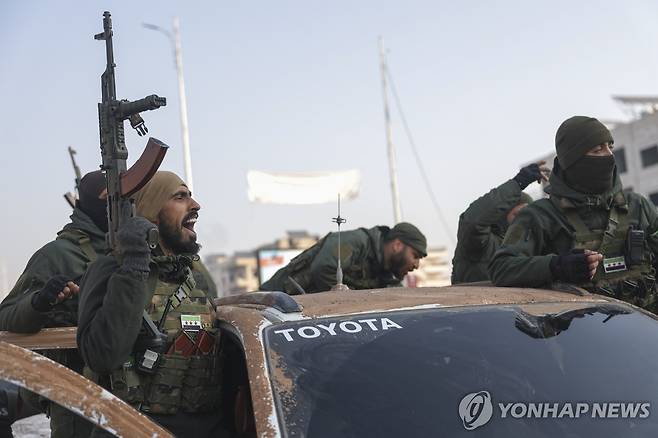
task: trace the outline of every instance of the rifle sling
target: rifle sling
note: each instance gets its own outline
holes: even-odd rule
[[[173,294],[168,297],[164,310],[158,324],[158,328],[162,328],[170,311],[179,307],[185,299],[189,297],[190,292],[196,287],[196,282],[190,268],[186,266],[186,277]]]

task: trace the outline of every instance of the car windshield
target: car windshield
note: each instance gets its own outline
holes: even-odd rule
[[[465,437],[492,436],[583,437],[658,436],[658,377],[658,322],[649,316],[622,305],[612,304],[584,307],[583,303],[546,311],[546,305],[504,306],[414,310],[298,321],[270,326],[264,332],[268,363],[282,429],[286,436],[397,437],[461,436]]]

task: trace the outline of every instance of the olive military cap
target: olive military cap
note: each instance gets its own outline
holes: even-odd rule
[[[402,222],[395,225],[389,232],[386,237],[386,240],[392,240],[396,238],[414,249],[424,257],[427,256],[427,243],[426,238],[423,234],[417,227],[410,223]]]

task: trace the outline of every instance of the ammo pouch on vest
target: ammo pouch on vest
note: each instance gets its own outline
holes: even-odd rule
[[[171,354],[162,354],[154,371],[150,373],[140,372],[132,356],[122,368],[112,372],[110,376],[110,386],[113,393],[120,398],[144,412],[159,414],[175,414],[179,410],[192,413],[209,412],[218,409],[221,389],[220,384],[220,374],[221,368],[218,353],[186,357],[177,353]]]
[[[131,355],[119,370],[114,370],[109,376],[109,384],[112,393],[123,400],[132,405],[141,405],[144,400],[144,388],[140,381],[140,376],[137,371],[134,359]]]
[[[186,412],[210,412],[217,409],[221,394],[220,377],[220,358],[219,353],[215,352],[214,354],[202,356],[193,356],[189,357],[188,367],[184,376],[183,383],[181,408]]]
[[[153,374],[143,375],[142,381],[145,388],[141,410],[145,412],[163,414],[175,414],[181,406],[181,397],[183,382],[188,365],[188,358],[175,354],[164,354],[161,358],[156,370]]]

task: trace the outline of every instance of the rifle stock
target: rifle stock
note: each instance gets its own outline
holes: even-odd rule
[[[75,209],[76,205],[76,199],[75,195],[70,192],[68,192],[63,195],[63,196],[71,208]]]

